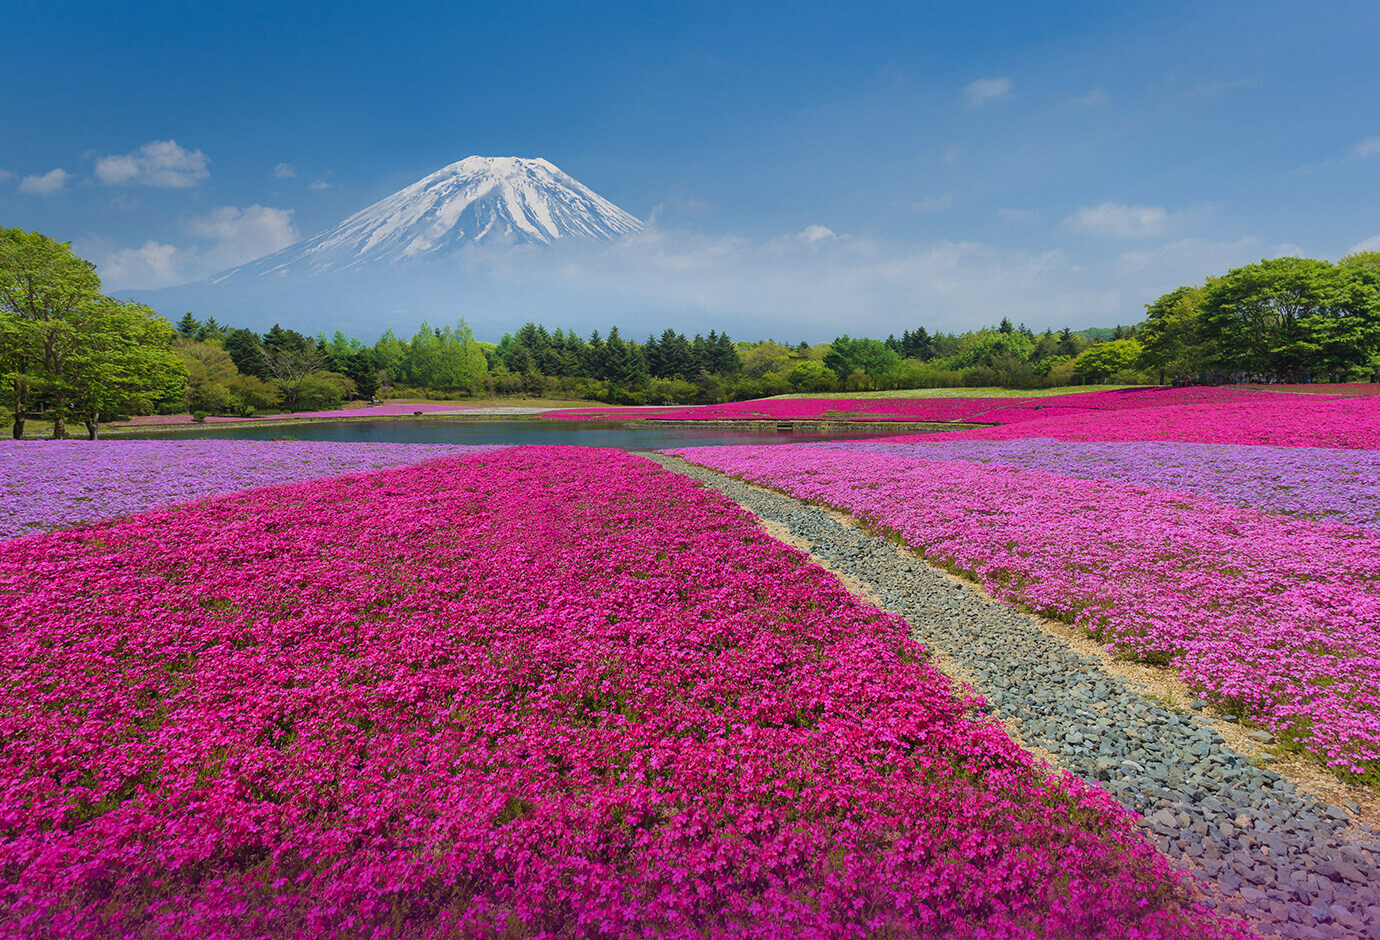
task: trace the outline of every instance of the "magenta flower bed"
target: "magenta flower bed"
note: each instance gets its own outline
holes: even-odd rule
[[[1331,396],[1239,391],[1238,395],[1254,395],[1246,400],[1215,403],[1174,404],[1166,407],[1135,409],[1113,414],[1098,412],[1071,413],[1043,411],[1018,424],[945,433],[943,440],[1007,440],[1030,437],[1045,437],[1073,441],[1176,441],[1222,444],[1345,448],[1369,450],[1380,449],[1380,396]]]
[[[389,402],[375,405],[346,409],[261,415],[252,417],[208,416],[205,423],[247,422],[303,418],[335,418],[342,419],[368,417],[410,416],[420,412],[427,414],[440,414],[471,409],[480,406],[451,404],[442,402],[408,403]],[[120,428],[131,427],[191,425],[195,423],[190,414],[139,416],[110,426]]]
[[[0,539],[117,517],[208,496],[250,488],[414,463],[446,454],[488,451],[493,445],[470,446],[393,443],[367,444],[279,441],[188,440],[174,441],[10,441],[0,441],[0,460],[6,472],[0,479]]]
[[[0,586],[10,600],[0,618],[4,929],[34,935],[582,935],[1227,936],[1236,929],[1183,902],[1184,891],[1108,797],[1069,778],[1047,785],[995,722],[973,718],[896,620],[854,598],[799,552],[765,537],[738,506],[630,454],[579,448],[514,448],[477,456],[247,492],[113,524],[0,543]]]
[[[1251,508],[1380,530],[1380,450],[1261,446],[1168,442],[1112,442],[1057,441],[1046,438],[1023,438],[1001,441],[956,441],[949,435],[928,435],[900,444],[894,439],[830,442],[815,446],[933,460],[954,460],[1036,469],[1087,479],[1113,479],[1183,492]]]
[[[664,420],[842,420],[956,422],[1006,424],[1092,412],[1124,411],[1192,404],[1215,404],[1257,401],[1273,393],[1228,388],[1195,387],[1191,388],[1138,388],[1082,393],[1040,398],[873,398],[861,399],[828,398],[768,399],[691,407],[574,409],[561,412],[558,416],[569,419],[614,418],[654,418]]]
[[[1188,494],[1117,481],[1087,480],[1045,472],[810,446],[689,448],[675,452],[686,460],[782,490],[798,498],[841,508],[893,532],[934,562],[971,574],[997,595],[1083,627],[1124,651],[1153,661],[1172,662],[1191,686],[1249,716],[1287,743],[1310,751],[1335,770],[1380,781],[1380,536],[1371,530],[1272,515]]]

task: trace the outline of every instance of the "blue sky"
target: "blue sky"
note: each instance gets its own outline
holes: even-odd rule
[[[762,315],[764,323],[782,320],[765,285],[829,276],[786,304],[832,294],[863,299],[839,316],[861,317],[875,333],[910,319],[957,329],[1009,315],[1037,326],[1133,322],[1158,292],[1247,261],[1285,252],[1335,258],[1360,244],[1380,244],[1380,4],[995,4],[927,9],[917,4],[253,4],[19,3],[9,4],[0,108],[0,223],[57,234],[99,263],[109,289],[152,288],[195,279],[311,234],[428,173],[470,154],[543,156],[661,232],[661,247],[697,272],[676,303],[707,309],[707,319]],[[821,306],[806,317],[828,333],[830,311]],[[735,291],[756,298],[730,311]]]

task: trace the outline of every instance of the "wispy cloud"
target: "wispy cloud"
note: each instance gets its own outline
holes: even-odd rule
[[[289,179],[296,178],[297,174],[296,168],[290,163],[286,162],[280,162],[274,167],[273,176],[280,179]]]
[[[834,231],[823,225],[815,224],[808,226],[793,237],[804,244],[814,244],[823,241],[836,239],[837,235]]]
[[[1364,159],[1375,156],[1380,155],[1380,136],[1374,136],[1361,141],[1353,145],[1348,151],[1348,159]]]
[[[5,182],[13,178],[15,174],[10,171],[0,168],[0,182]]]
[[[149,142],[130,154],[105,156],[97,159],[95,166],[95,176],[102,182],[109,185],[136,185],[165,188],[190,188],[209,176],[209,159],[202,151],[183,148],[172,140]]]
[[[245,208],[224,206],[184,222],[183,229],[195,242],[183,247],[148,240],[141,247],[118,250],[92,251],[99,259],[98,268],[103,282],[109,290],[154,289],[193,281],[275,251],[299,240],[300,235],[292,221],[290,210],[253,205]]]
[[[1348,254],[1357,252],[1372,251],[1380,251],[1380,233],[1354,245],[1348,250]]]
[[[1107,106],[1111,100],[1111,95],[1101,87],[1094,87],[1082,95],[1074,99],[1072,103],[1076,106],[1087,109],[1095,109]]]
[[[27,176],[23,177],[18,186],[19,192],[29,194],[48,196],[63,190],[68,180],[72,179],[72,174],[61,168],[56,168],[44,174]]]
[[[1107,202],[1096,206],[1081,207],[1076,213],[1065,220],[1064,227],[1069,230],[1091,234],[1128,238],[1154,236],[1165,232],[1169,226],[1171,215],[1163,206],[1130,205]]]
[[[1012,82],[1010,78],[1003,76],[979,79],[971,83],[964,88],[964,95],[968,103],[973,106],[980,106],[990,101],[1001,99],[1009,96],[1012,89]]]
[[[918,212],[927,213],[939,212],[952,207],[954,200],[952,192],[937,196],[927,197],[913,204],[913,208]]]
[[[309,185],[310,190],[321,191],[331,189],[333,188],[333,184],[328,181],[320,179],[312,181]]]

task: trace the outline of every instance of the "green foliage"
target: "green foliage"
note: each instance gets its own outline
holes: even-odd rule
[[[67,418],[74,412],[85,418],[90,436],[95,437],[102,413],[122,409],[146,409],[154,403],[178,396],[185,373],[168,353],[172,327],[146,307],[103,296],[94,266],[72,253],[70,245],[41,234],[6,228],[0,231],[0,363],[4,369],[3,395],[14,414],[14,437],[21,437],[32,399],[45,401],[54,418],[54,438],[65,437]]]
[[[1147,307],[1147,319],[1138,334],[1142,352],[1137,367],[1157,374],[1162,382],[1168,376],[1195,377],[1205,371],[1209,362],[1209,354],[1198,337],[1207,287],[1183,286],[1163,295]]]
[[[1380,341],[1380,272],[1365,262],[1338,265],[1314,259],[1276,258],[1235,269],[1207,286],[1198,332],[1219,368],[1291,379],[1338,375],[1370,360]]]
[[[901,361],[900,355],[884,342],[874,339],[855,339],[845,334],[833,341],[823,363],[840,379],[845,379],[853,373],[860,371],[871,376],[879,376],[893,371]]]
[[[398,377],[411,384],[428,388],[450,390],[467,390],[475,388],[488,370],[488,364],[466,321],[462,317],[456,327],[434,328],[424,321],[399,358],[396,370]]]
[[[1099,344],[1088,348],[1075,359],[1073,365],[1073,377],[1078,381],[1084,383],[1105,381],[1113,375],[1134,369],[1142,354],[1141,344],[1133,339],[1122,339]]]
[[[796,366],[788,373],[787,378],[792,389],[796,391],[808,392],[831,391],[837,386],[837,377],[834,371],[828,368],[822,363],[814,361],[805,361]]]

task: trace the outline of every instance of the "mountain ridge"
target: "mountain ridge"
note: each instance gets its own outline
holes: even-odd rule
[[[311,277],[378,264],[392,265],[417,259],[441,257],[468,245],[496,243],[549,245],[564,239],[594,241],[619,239],[641,231],[644,223],[542,158],[471,156],[442,168],[351,215],[336,225],[275,252],[208,277],[210,283],[293,274]]]

